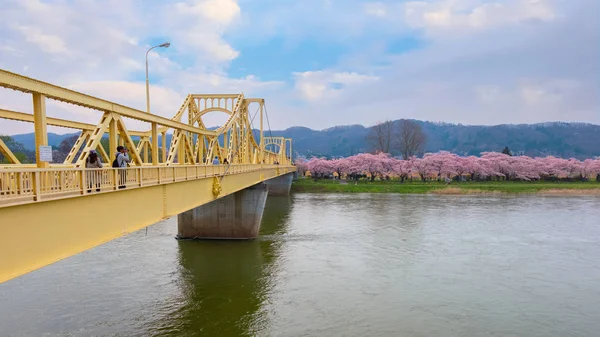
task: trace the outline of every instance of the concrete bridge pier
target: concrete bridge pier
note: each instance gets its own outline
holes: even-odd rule
[[[267,184],[263,183],[258,184],[182,213],[178,214],[178,238],[185,239],[201,238],[208,239],[255,239],[258,235],[268,192]]]
[[[293,178],[294,176],[294,171],[289,173],[272,179],[266,181],[268,188],[268,195],[279,196],[285,196],[289,195]]]

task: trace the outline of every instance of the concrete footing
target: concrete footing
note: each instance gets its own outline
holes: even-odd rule
[[[266,181],[268,188],[268,195],[279,196],[285,196],[289,195],[294,174],[290,173]]]
[[[266,183],[261,183],[185,212],[178,215],[178,238],[233,239],[252,239],[258,236],[263,213],[268,191]]]

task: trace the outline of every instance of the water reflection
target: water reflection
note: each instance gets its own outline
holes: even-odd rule
[[[289,216],[292,211],[292,203],[293,205],[292,197],[288,196],[269,196],[266,203],[260,233],[261,237],[272,235],[282,235],[287,231]]]
[[[291,201],[289,197],[269,197],[267,203],[261,227],[261,235],[267,235],[259,240],[245,241],[178,241],[178,261],[180,268],[179,280],[183,304],[168,317],[162,319],[154,324],[154,328],[149,331],[152,335],[173,336],[252,336],[268,328],[270,322],[263,305],[272,287],[272,282],[280,241],[276,240],[276,236],[285,233],[285,223],[290,211]]]

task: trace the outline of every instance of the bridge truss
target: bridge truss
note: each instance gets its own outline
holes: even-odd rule
[[[0,118],[34,123],[36,143],[36,164],[22,164],[4,142],[0,138],[0,151],[9,163],[1,165],[6,168],[25,167],[84,167],[90,150],[97,150],[106,163],[110,163],[115,157],[117,144],[129,148],[133,166],[208,165],[216,157],[231,164],[291,164],[291,140],[280,137],[264,137],[263,118],[265,114],[265,99],[247,98],[242,94],[192,94],[188,95],[172,119],[168,119],[44,82],[16,74],[0,69],[0,87],[11,89],[31,94],[33,101],[33,114],[13,111],[0,108]],[[80,135],[63,163],[53,164],[41,161],[39,155],[39,147],[48,145],[46,125],[63,127],[80,130]],[[99,123],[95,125],[46,117],[46,98],[96,110],[102,113]],[[201,117],[215,110],[229,115],[226,123],[215,130],[209,130]],[[151,129],[142,131],[129,130],[122,119],[129,118],[151,124]],[[250,107],[257,104],[260,113],[258,143],[255,137]],[[108,137],[108,150],[101,145],[101,139]],[[267,150],[268,145],[278,145],[272,150]],[[167,134],[172,135],[168,145]]]

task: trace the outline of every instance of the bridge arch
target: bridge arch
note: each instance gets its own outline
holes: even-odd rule
[[[201,110],[197,113],[192,121],[192,125],[198,123],[204,126],[204,122],[202,118],[204,116],[207,114],[215,112],[219,112],[227,114],[228,116],[227,121],[233,114],[233,112],[225,108],[221,107],[212,107]]]

